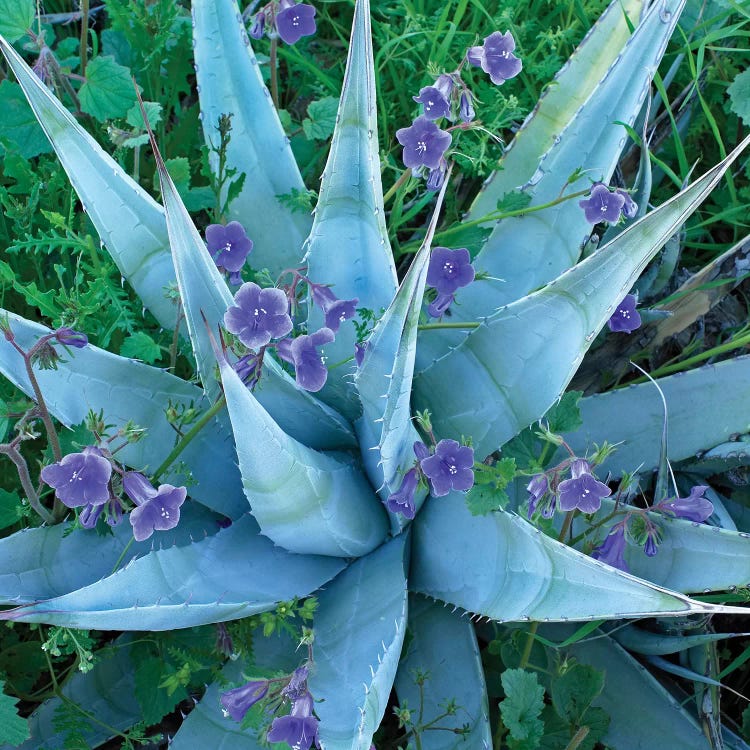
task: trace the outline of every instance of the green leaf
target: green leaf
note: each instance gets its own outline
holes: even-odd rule
[[[585,664],[573,664],[551,681],[550,693],[554,707],[559,715],[573,725],[580,725],[584,720],[584,716],[593,701],[604,690],[605,676],[603,672]]]
[[[127,338],[123,343],[120,350],[121,356],[140,360],[152,365],[161,357],[161,348],[148,334],[142,331],[138,331]]]
[[[28,103],[23,93],[21,86],[6,79],[0,85],[0,106],[4,115],[0,121],[0,138],[6,139],[17,149],[21,156],[28,159],[43,153],[51,152],[52,148]]]
[[[0,679],[0,742],[8,743],[12,746],[17,746],[30,737],[30,729],[27,721],[19,716],[17,712],[16,705],[18,699],[11,697],[2,692],[5,682]]]
[[[139,660],[135,673],[135,694],[143,712],[143,718],[147,725],[151,726],[157,723],[166,715],[171,712],[180,701],[187,697],[187,693],[184,687],[180,687],[171,694],[164,688],[159,686],[164,677],[164,660],[155,657]]]
[[[26,34],[32,27],[36,13],[36,3],[32,0],[0,0],[0,34],[12,43],[16,41]]]
[[[475,465],[475,484],[467,494],[466,499],[467,506],[473,515],[482,515],[495,510],[504,510],[510,499],[505,489],[515,477],[516,473],[515,458],[505,457],[492,466],[481,464]]]
[[[17,523],[23,516],[21,500],[16,493],[10,492],[4,489],[0,488],[0,531]]]
[[[311,102],[308,108],[308,117],[303,120],[302,125],[305,136],[310,140],[325,140],[329,138],[333,132],[335,127],[339,101],[338,97],[325,97],[319,100]]]
[[[510,669],[502,673],[501,680],[506,697],[499,705],[502,720],[509,732],[508,746],[513,750],[533,750],[538,747],[544,731],[544,725],[539,717],[544,707],[544,688],[539,684],[537,675],[520,669]]]
[[[116,62],[113,56],[100,56],[90,61],[86,69],[86,80],[79,92],[79,97],[81,108],[101,122],[118,117],[125,116],[133,106],[136,100],[135,87],[130,70]]]
[[[564,394],[558,403],[557,403],[550,408],[545,416],[549,423],[550,432],[557,433],[571,432],[578,429],[582,424],[582,420],[578,403],[583,395],[583,391],[571,391]]]
[[[730,108],[734,112],[742,119],[746,126],[750,126],[750,68],[739,73],[728,88],[727,92],[730,98]]]
[[[496,204],[496,211],[505,213],[525,208],[530,204],[532,198],[531,194],[520,190],[514,190],[503,194]]]
[[[162,119],[162,115],[163,107],[161,103],[148,101],[143,102],[149,124],[153,129]],[[133,127],[142,130],[147,130],[139,104],[136,102],[127,112],[125,116],[127,123]]]

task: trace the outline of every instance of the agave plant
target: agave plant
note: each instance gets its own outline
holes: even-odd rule
[[[551,538],[512,510],[470,514],[463,493],[417,492],[413,520],[385,508],[415,462],[413,413],[429,411],[432,432],[442,440],[469,440],[479,462],[544,415],[563,393],[593,340],[651,260],[714,187],[748,141],[669,201],[648,213],[648,179],[638,182],[640,217],[579,263],[591,226],[577,201],[554,202],[569,175],[586,168],[607,184],[625,143],[625,129],[643,109],[651,80],[685,0],[613,2],[544,95],[472,207],[467,223],[490,214],[503,194],[520,189],[539,210],[498,221],[472,265],[503,282],[477,281],[462,289],[449,327],[419,324],[438,209],[405,277],[399,282],[389,246],[380,176],[369,0],[357,0],[339,113],[314,217],[299,214],[277,197],[305,187],[254,56],[235,0],[193,0],[196,66],[206,141],[215,145],[219,116],[233,114],[227,163],[248,177],[227,211],[254,239],[253,264],[274,276],[305,261],[308,278],[378,314],[359,365],[354,361],[355,329],[344,324],[325,352],[334,367],[317,395],[306,390],[268,353],[256,388],[248,388],[214,338],[234,299],[161,163],[162,208],[93,141],[4,39],[0,46],[108,251],[126,279],[165,329],[178,325],[177,309],[163,291],[176,281],[200,384],[87,345],[34,376],[50,412],[65,426],[80,424],[91,409],[116,430],[134,421],[146,436],[117,453],[122,464],[180,485],[191,478],[179,526],[161,537],[160,547],[132,539],[126,523],[107,538],[50,524],[0,540],[1,619],[105,630],[166,630],[247,617],[297,597],[318,596],[309,691],[315,697],[320,747],[369,749],[395,684],[400,699],[414,701],[413,668],[431,672],[424,694],[426,712],[453,698],[462,708],[462,735],[433,733],[423,739],[424,748],[491,747],[487,700],[472,616],[500,623],[577,621],[732,612],[732,608],[693,600],[685,594],[744,585],[750,578],[747,534],[676,519],[664,520],[659,554],[629,550],[630,575]],[[732,383],[748,379],[749,360],[741,359],[659,383],[673,411],[671,457],[678,461],[722,443],[748,425],[748,399],[732,398]],[[659,466],[661,429],[651,390],[636,386],[582,401],[583,427],[565,439],[581,457],[595,441],[625,442],[604,466],[613,474]],[[132,687],[132,667],[126,655],[70,682],[70,696],[89,703],[102,720],[117,728],[137,720],[126,698]],[[173,739],[174,747],[260,747],[260,739],[221,716],[218,697],[225,684],[211,686]],[[673,706],[657,682],[639,672],[611,642],[608,670],[637,686],[611,704]],[[203,409],[203,416],[179,445],[181,468],[176,468],[167,408]],[[8,341],[0,341],[0,366],[5,376],[31,396],[36,392],[22,358]],[[653,732],[686,737],[682,747],[706,747],[696,723],[681,708]],[[7,312],[7,324],[17,345],[27,351],[51,330]],[[679,398],[705,390],[721,391],[720,418],[707,421]],[[32,747],[55,745],[48,706],[34,714]],[[311,305],[307,330],[320,329],[323,312]],[[613,738],[629,717],[613,709]],[[228,663],[226,680],[241,683],[238,664]],[[622,7],[638,23],[631,35]],[[130,562],[117,570],[125,549]],[[403,655],[407,627],[413,636]]]

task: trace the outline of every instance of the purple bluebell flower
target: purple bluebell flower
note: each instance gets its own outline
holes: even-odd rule
[[[621,332],[629,334],[640,327],[642,322],[641,317],[636,308],[637,300],[634,295],[628,294],[619,304],[616,311],[608,321],[608,326],[611,331],[616,332]]]
[[[629,568],[623,557],[626,546],[625,529],[623,524],[618,524],[616,528],[612,530],[602,544],[593,550],[592,557],[611,566],[619,569],[625,572],[629,572]]]
[[[443,74],[439,76],[434,85],[425,87],[420,90],[419,95],[412,98],[417,102],[423,105],[424,116],[430,120],[436,120],[442,117],[449,117],[451,107],[450,103],[452,90],[454,85],[453,79],[448,75]]]
[[[90,529],[95,527],[102,513],[106,510],[106,522],[109,526],[113,527],[117,525],[122,521],[124,513],[120,498],[111,497],[106,503],[95,505],[90,504],[83,507],[78,516],[78,521],[83,528]]]
[[[556,510],[557,504],[557,495],[552,494],[549,500],[542,508],[540,512],[541,517],[545,519],[551,519],[554,515]]]
[[[431,253],[426,280],[427,285],[434,287],[441,294],[451,294],[472,282],[475,277],[475,271],[472,265],[468,249],[462,248],[454,250],[444,247],[434,247]]]
[[[87,346],[89,342],[87,337],[84,333],[78,332],[68,327],[62,327],[57,329],[54,333],[56,341],[62,345],[77,348],[83,348]]]
[[[540,500],[546,495],[549,490],[549,483],[546,474],[543,473],[533,476],[527,487],[529,494],[529,501],[528,518],[532,517]]]
[[[307,687],[307,681],[309,674],[308,666],[304,665],[295,669],[286,685],[281,692],[286,698],[293,702],[308,694]]]
[[[415,507],[414,496],[418,483],[418,472],[415,467],[405,473],[401,484],[398,490],[390,495],[385,502],[387,509],[394,513],[401,513],[406,519],[413,519],[416,511]]]
[[[305,4],[297,4],[292,0],[281,0],[279,4],[280,9],[276,15],[276,28],[279,36],[286,44],[295,44],[303,36],[309,36],[316,33],[316,25],[315,18],[316,10],[313,6]]]
[[[212,224],[206,228],[205,235],[208,250],[217,266],[230,272],[239,273],[253,247],[253,242],[248,238],[242,225],[235,220],[226,225]]]
[[[258,369],[259,359],[259,355],[253,354],[248,354],[240,358],[237,362],[231,365],[244,384],[253,383],[259,376]]]
[[[420,462],[430,456],[430,452],[427,446],[421,441],[415,441],[413,445],[413,450],[417,458]]]
[[[655,533],[650,532],[647,536],[644,546],[644,552],[647,556],[651,557],[655,556],[658,552],[658,548]]]
[[[176,527],[180,518],[180,507],[186,499],[186,488],[163,484],[159,485],[158,491],[140,472],[131,471],[124,474],[123,481],[123,487],[128,496],[137,506],[130,513],[130,522],[133,528],[133,534],[136,541],[142,541],[148,538],[157,530],[168,530]]]
[[[217,652],[228,658],[235,660],[238,657],[234,650],[233,640],[224,622],[216,624],[216,641],[215,648]]]
[[[297,384],[304,389],[313,392],[321,390],[325,384],[328,372],[325,363],[324,357],[318,352],[317,348],[333,341],[335,337],[334,332],[329,328],[324,327],[310,335],[303,335],[290,340],[286,339],[277,343],[277,352],[280,357],[294,365]]]
[[[313,744],[318,745],[318,720],[312,715],[313,703],[312,695],[308,692],[293,701],[290,715],[275,718],[267,735],[268,742],[285,742],[294,750],[310,750]]]
[[[265,12],[261,11],[255,15],[253,24],[249,32],[249,36],[254,39],[258,40],[263,37],[265,29],[266,17]]]
[[[559,506],[562,511],[566,512],[576,509],[588,514],[598,511],[601,506],[601,500],[611,494],[611,490],[603,483],[594,478],[590,471],[590,465],[582,459],[578,459],[571,464],[572,478],[559,483]]]
[[[447,495],[452,490],[464,491],[470,489],[474,483],[474,474],[473,470],[474,458],[473,449],[467,446],[461,446],[457,441],[450,439],[443,439],[437,445],[434,454],[420,461],[420,465],[423,472],[430,480],[432,490],[431,494],[436,497]]]
[[[289,305],[288,298],[282,290],[274,288],[261,289],[257,284],[249,282],[242,285],[234,296],[235,305],[230,307],[225,314],[224,323],[227,330],[237,336],[249,349],[256,349],[269,343],[271,339],[284,336],[292,330],[292,322],[288,313]]]
[[[358,302],[358,298],[347,300],[338,299],[331,291],[329,287],[321,284],[315,284],[310,282],[309,285],[313,303],[320,307],[325,316],[325,326],[335,332],[339,330],[341,323],[356,316],[356,306]]]
[[[440,318],[447,310],[455,299],[455,295],[450,293],[438,293],[436,298],[428,307],[428,316],[435,318]]]
[[[592,224],[596,224],[605,221],[613,224],[619,221],[625,203],[625,199],[622,194],[610,191],[607,186],[602,183],[596,183],[592,188],[589,198],[579,201],[579,206],[584,209],[586,221]]]
[[[221,694],[220,701],[224,711],[228,714],[236,721],[242,721],[248,710],[256,703],[264,698],[268,691],[269,683],[263,679],[262,681],[251,681],[240,687],[225,692]]]
[[[98,448],[89,445],[80,453],[67,454],[61,461],[42,468],[41,478],[45,483],[54,488],[56,497],[65,505],[70,508],[86,505],[100,505],[106,502],[110,497],[109,481],[112,473],[111,463]]]
[[[368,341],[355,343],[355,352],[354,356],[357,367],[361,366],[364,360],[368,345]]]
[[[515,41],[510,32],[502,34],[498,31],[485,38],[482,46],[471,47],[467,52],[467,58],[472,65],[482,68],[490,77],[494,84],[501,85],[507,80],[519,74],[522,68],[522,61],[512,54],[515,47]]]
[[[465,123],[473,121],[476,114],[473,104],[473,95],[466,89],[461,93],[459,107],[459,115],[461,120]]]
[[[623,197],[625,201],[622,210],[622,214],[627,218],[634,218],[636,215],[638,210],[638,206],[632,198],[629,192],[619,187],[615,192]]]
[[[687,497],[683,498],[678,497],[660,502],[656,507],[657,509],[668,512],[679,518],[701,523],[705,522],[711,515],[714,509],[713,504],[706,498],[702,495],[710,488],[707,486],[694,486]]]
[[[441,159],[439,166],[429,170],[426,186],[427,190],[434,192],[439,191],[443,185],[447,171],[447,163],[445,159]]]
[[[400,144],[404,146],[403,155],[404,164],[409,168],[416,169],[423,166],[432,169],[438,168],[442,159],[452,140],[450,133],[443,131],[433,122],[424,116],[418,116],[410,127],[397,130],[396,137]]]

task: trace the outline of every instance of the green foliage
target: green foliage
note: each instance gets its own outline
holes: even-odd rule
[[[28,723],[18,715],[16,707],[17,699],[11,697],[3,692],[4,685],[4,681],[0,679],[0,742],[7,743],[12,746],[17,746],[30,737],[30,733]]]
[[[511,750],[536,750],[544,733],[544,725],[540,717],[544,704],[544,687],[539,684],[537,675],[522,669],[509,669],[501,675],[502,686],[506,696],[499,706],[503,722],[509,733],[508,746]]]
[[[736,75],[732,83],[727,89],[727,93],[730,98],[730,105],[731,111],[738,115],[743,121],[746,126],[750,126],[750,68]]]
[[[310,140],[324,140],[328,138],[332,135],[336,121],[336,116],[338,109],[339,99],[335,97],[325,97],[325,98],[311,102],[308,108],[308,117],[302,121],[302,127],[306,137]]]
[[[31,28],[36,15],[36,6],[34,0],[0,0],[0,33],[10,41],[15,42],[27,33]]]
[[[91,61],[88,65],[86,71],[86,80],[79,92],[79,97],[82,109],[86,112],[102,122],[111,119],[125,116],[132,107],[135,101],[135,90],[130,71],[115,61],[114,57],[100,56]]]
[[[8,142],[10,155],[15,151],[24,159],[29,159],[43,153],[51,152],[51,146],[27,102],[19,85],[5,78],[0,85],[0,106],[3,112],[3,117],[0,123],[0,140]]]
[[[508,485],[516,476],[516,467],[515,458],[502,458],[496,463],[490,465],[480,464],[475,465],[475,483],[466,496],[467,506],[473,515],[483,515],[491,511],[505,509],[509,499],[505,490]]]
[[[141,360],[150,364],[155,363],[161,356],[161,348],[148,334],[142,331],[138,331],[125,339],[120,349],[121,355],[127,357]]]

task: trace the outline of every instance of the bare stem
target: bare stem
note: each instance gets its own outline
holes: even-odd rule
[[[81,16],[80,49],[80,63],[81,75],[85,76],[87,61],[88,33],[89,11],[89,0],[81,0],[80,3]]]
[[[33,486],[26,461],[16,447],[11,444],[4,444],[0,446],[0,453],[7,455],[16,466],[21,484],[30,505],[42,519],[45,523],[52,524],[56,521],[52,514],[42,505],[38,495]]]

